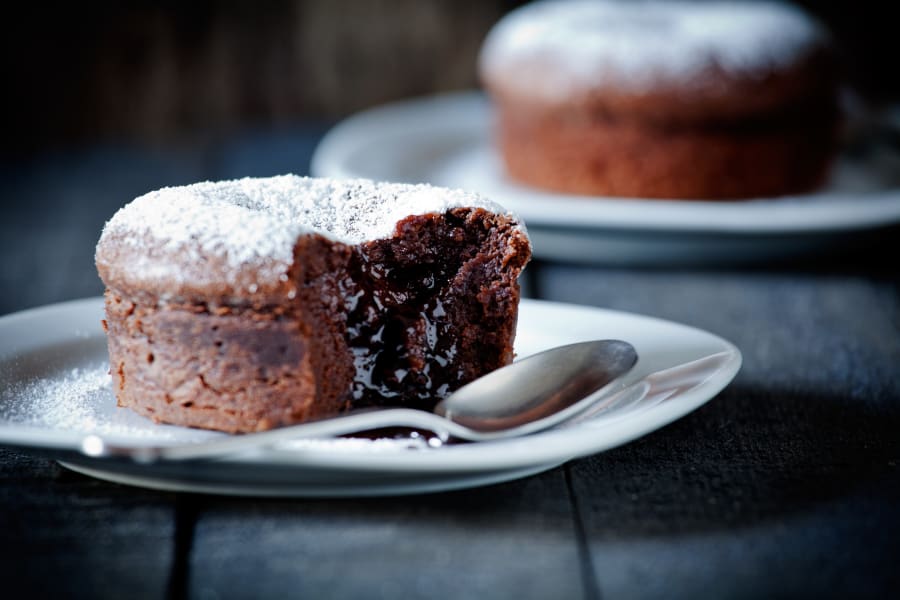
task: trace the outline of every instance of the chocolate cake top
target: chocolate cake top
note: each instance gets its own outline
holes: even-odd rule
[[[410,215],[441,213],[457,208],[481,208],[493,213],[506,214],[504,208],[474,193],[423,185],[382,183],[365,180],[338,180],[285,175],[267,178],[249,178],[165,188],[145,194],[123,207],[106,223],[96,249],[97,270],[106,285],[127,292],[146,291],[163,299],[197,295],[260,301],[284,289],[293,260],[293,249],[300,235],[316,234],[351,245],[392,236],[397,222]],[[519,229],[525,229],[513,215],[509,215]]]

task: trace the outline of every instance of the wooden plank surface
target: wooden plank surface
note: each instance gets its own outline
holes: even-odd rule
[[[51,460],[0,449],[0,578],[6,598],[45,598],[60,597],[83,598],[113,597],[128,598],[163,598],[167,595],[172,572],[177,572],[175,556],[176,524],[175,495],[133,489],[92,480],[64,469]]]
[[[199,511],[190,568],[192,596],[213,593],[224,598],[229,590],[254,590],[259,597],[282,597],[287,593],[313,598],[488,598],[498,593],[511,598],[576,598],[585,596],[569,496],[562,468],[529,479],[465,491],[385,499],[302,501],[266,501],[203,499]]]

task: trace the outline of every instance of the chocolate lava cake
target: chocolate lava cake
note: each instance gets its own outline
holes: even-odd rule
[[[519,296],[518,275],[531,256],[530,243],[522,223],[499,206],[475,194],[428,186],[286,176],[203,183],[149,192],[119,210],[105,226],[96,251],[97,270],[106,287],[106,327],[114,391],[119,403],[159,422],[234,432],[265,430],[372,405],[406,406],[427,410],[456,388],[512,360]]]
[[[811,191],[824,183],[837,148],[839,75],[834,44],[826,28],[797,6],[782,2],[561,0],[528,3],[503,17],[487,36],[479,58],[480,75],[496,109],[496,144],[509,177],[528,186],[569,194],[669,199],[722,200],[776,196]]]

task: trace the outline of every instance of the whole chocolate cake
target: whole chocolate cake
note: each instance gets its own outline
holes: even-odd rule
[[[838,73],[832,41],[826,29],[798,7],[782,2],[562,0],[528,3],[502,18],[487,36],[478,61],[481,77],[495,107],[497,145],[510,178],[534,187],[580,195],[712,200],[764,197],[810,191],[824,182],[835,154],[838,129]]]
[[[118,211],[105,226],[96,251],[97,270],[106,287],[106,326],[114,390],[119,404],[161,422],[233,432],[264,430],[368,405],[395,405],[428,409],[454,389],[512,360],[519,295],[518,276],[532,254],[526,231],[514,216],[476,194],[427,186],[308,178],[291,176],[204,183],[159,190],[140,197]]]

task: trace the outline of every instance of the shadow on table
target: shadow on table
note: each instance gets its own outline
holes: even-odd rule
[[[890,507],[900,500],[900,412],[895,407],[900,405],[898,399],[882,399],[880,407],[834,396],[794,394],[789,390],[765,389],[737,385],[693,415],[629,445],[573,463],[574,490],[588,515],[587,526],[601,535],[604,530],[617,537],[706,531],[750,525],[759,521],[781,519],[847,497],[869,494],[874,489],[882,499],[881,507]],[[900,525],[896,511],[893,524]]]

